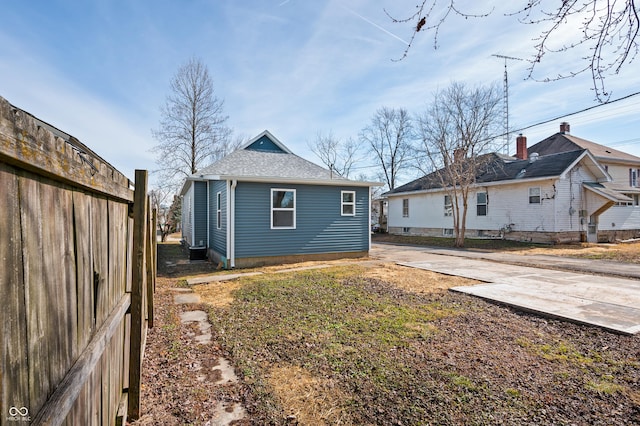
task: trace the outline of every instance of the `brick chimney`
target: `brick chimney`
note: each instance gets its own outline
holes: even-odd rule
[[[568,122],[564,122],[560,123],[560,133],[565,134],[569,134],[570,132],[570,126]]]
[[[521,134],[519,134],[519,135],[516,139],[516,146],[517,150],[516,154],[516,158],[523,160],[526,160],[528,156],[527,149],[527,138]]]

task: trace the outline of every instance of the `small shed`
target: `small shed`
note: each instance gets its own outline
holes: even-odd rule
[[[289,149],[269,132],[265,130],[236,151],[187,178],[182,189],[182,237],[196,258],[200,251],[223,268],[248,267],[268,264],[367,256],[371,244],[370,217],[371,187],[380,183],[350,180],[293,154]]]

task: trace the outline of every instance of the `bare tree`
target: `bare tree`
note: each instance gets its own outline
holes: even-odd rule
[[[575,67],[566,73],[542,79],[542,81],[559,80],[587,72],[591,73],[596,99],[605,103],[610,96],[606,89],[604,81],[606,75],[610,73],[616,74],[635,59],[639,51],[640,11],[633,0],[625,0],[601,2],[594,0],[568,0],[558,1],[552,6],[541,0],[527,0],[505,16],[513,16],[522,24],[538,25],[542,27],[540,34],[534,41],[534,52],[529,60],[530,64],[528,78],[533,79],[534,71],[548,53],[562,53],[585,46],[588,52],[581,63],[575,62]],[[412,37],[402,57],[406,57],[416,37],[419,32],[433,32],[434,46],[436,48],[441,27],[453,16],[460,16],[466,18],[479,18],[488,16],[493,12],[493,8],[481,14],[470,13],[458,6],[457,0],[420,0],[417,5],[415,12],[408,17],[399,19],[387,14],[393,22],[413,25]],[[562,39],[567,33],[568,29],[575,38],[558,48],[551,46],[554,38]]]
[[[348,178],[354,165],[358,160],[357,154],[359,149],[358,144],[352,138],[342,141],[336,137],[330,131],[326,134],[318,131],[315,141],[307,143],[312,152],[321,160],[323,164],[343,177]]]
[[[384,107],[377,111],[371,119],[371,123],[360,132],[360,141],[368,146],[370,150],[375,156],[381,167],[384,179],[390,191],[395,188],[398,176],[410,166],[409,159],[412,148],[414,133],[412,121],[406,109],[401,108],[397,109]]]
[[[435,171],[426,176],[434,186],[443,188],[448,200],[447,206],[450,210],[452,216],[456,247],[464,247],[469,194],[476,183],[476,177],[488,167],[493,156],[485,155],[496,147],[495,135],[500,134],[500,111],[501,93],[497,86],[470,88],[461,83],[453,83],[446,89],[435,93],[432,103],[418,119],[418,129],[422,144],[421,150],[429,161]]]
[[[160,167],[159,171],[164,183],[170,183],[175,189],[183,178],[195,173],[201,168],[225,154],[228,149],[228,142],[231,132],[225,125],[228,118],[223,112],[224,102],[215,95],[213,84],[206,65],[196,58],[192,58],[179,68],[170,83],[170,92],[161,108],[161,117],[159,129],[151,131],[158,144],[153,148],[157,155],[157,162]]]

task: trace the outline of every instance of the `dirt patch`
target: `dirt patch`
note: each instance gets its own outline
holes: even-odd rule
[[[375,278],[390,283],[399,288],[411,292],[418,293],[443,292],[452,287],[480,284],[478,281],[460,277],[445,275],[429,271],[397,265],[392,263],[386,263],[378,266],[365,269],[364,277]]]
[[[640,242],[635,243],[607,244],[587,244],[587,243],[572,245],[565,245],[542,248],[540,247],[523,250],[517,250],[512,252],[524,255],[538,255],[536,254],[581,258],[618,261],[623,262],[640,264]]]
[[[464,248],[479,250],[508,251],[515,254],[526,255],[548,255],[581,258],[598,259],[640,264],[640,241],[624,243],[604,243],[600,244],[584,243],[553,245],[536,244],[502,240],[466,239]],[[453,239],[449,238],[410,236],[383,234],[377,234],[372,237],[374,242],[385,242],[397,244],[404,244],[433,247],[453,247]]]
[[[236,281],[223,281],[204,284],[200,284],[193,286],[193,290],[200,296],[201,302],[214,307],[222,307],[230,305],[234,299],[233,292],[238,289],[241,285],[239,281],[235,280]]]
[[[339,424],[346,425],[352,423],[343,407],[347,399],[343,392],[335,381],[331,379],[315,377],[301,367],[293,365],[282,365],[270,369],[267,373],[267,381],[272,388],[279,403],[286,408],[286,420],[304,425],[335,425]]]

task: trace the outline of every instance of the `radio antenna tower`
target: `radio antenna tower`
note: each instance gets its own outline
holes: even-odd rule
[[[507,60],[515,60],[522,61],[523,59],[519,58],[501,55],[497,54],[491,55],[493,56],[504,59],[504,98],[503,109],[504,139],[504,143],[503,148],[505,154],[508,154],[509,147],[510,143],[509,138],[510,133],[509,122],[509,112],[508,89],[508,81]]]

